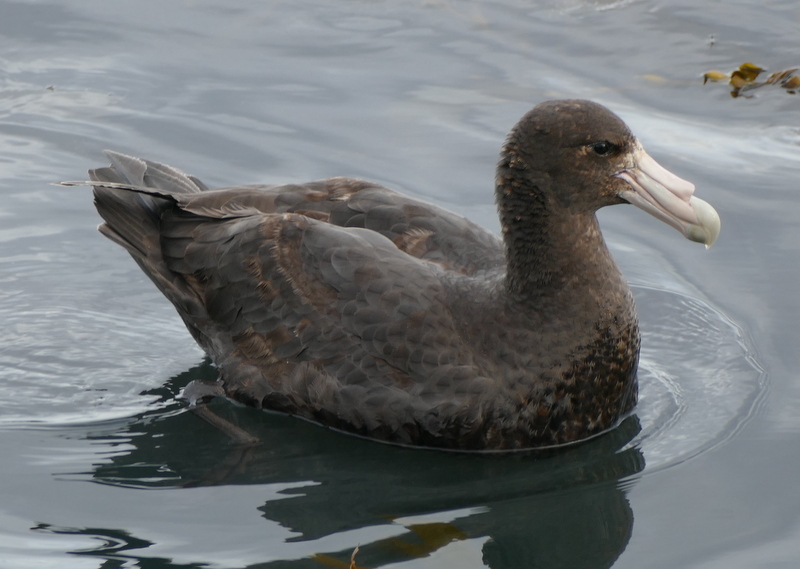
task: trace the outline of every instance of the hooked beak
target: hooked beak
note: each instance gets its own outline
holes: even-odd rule
[[[655,217],[679,230],[690,240],[702,243],[708,248],[715,242],[719,234],[721,225],[720,218],[712,206],[693,195],[695,188],[693,184],[678,177],[661,166],[640,147],[633,152],[633,166],[617,172],[615,176],[627,182],[631,187],[618,193],[619,197],[651,214]]]

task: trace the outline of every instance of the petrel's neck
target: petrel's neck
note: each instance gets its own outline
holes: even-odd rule
[[[498,170],[496,194],[507,259],[506,288],[511,297],[522,302],[535,302],[547,298],[573,298],[583,289],[596,289],[600,286],[626,286],[623,279],[606,246],[594,212],[574,213],[548,196],[533,184],[521,182],[513,171]],[[598,291],[591,291],[593,297]]]

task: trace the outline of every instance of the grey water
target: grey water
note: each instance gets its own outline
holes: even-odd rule
[[[800,351],[798,345],[800,258],[800,96],[774,86],[734,98],[724,83],[702,83],[707,70],[730,71],[748,61],[777,72],[800,65],[800,8],[793,0],[716,2],[637,0],[410,0],[129,2],[0,1],[0,568],[349,567],[353,549],[358,568],[792,568],[800,566]],[[464,455],[396,448],[343,435],[293,419],[217,401],[214,410],[262,440],[258,447],[241,449],[189,411],[176,396],[189,381],[217,376],[172,309],[122,249],[100,237],[89,188],[56,188],[51,182],[85,179],[87,169],[105,164],[104,148],[164,161],[215,185],[304,181],[338,175],[364,177],[459,212],[496,231],[492,172],[506,132],[534,103],[553,98],[588,98],[607,105],[624,119],[659,163],[697,185],[697,195],[714,205],[723,219],[720,240],[708,251],[634,208],[616,207],[600,213],[606,240],[634,290],[644,336],[637,412],[609,434],[560,452],[503,456]]]

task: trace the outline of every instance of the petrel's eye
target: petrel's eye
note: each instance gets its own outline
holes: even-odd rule
[[[618,146],[608,141],[601,141],[589,145],[592,150],[598,155],[602,156],[606,156],[612,153],[618,149]]]

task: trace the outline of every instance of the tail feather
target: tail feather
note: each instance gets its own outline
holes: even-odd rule
[[[105,152],[112,164],[110,169],[115,171],[127,183],[131,185],[158,189],[170,194],[191,193],[197,193],[203,190],[204,185],[198,185],[195,179],[187,175],[178,169],[167,165],[106,150]]]
[[[109,181],[120,181],[139,186],[145,186],[144,177],[147,170],[147,165],[145,161],[139,158],[130,156],[115,152],[106,150],[105,153],[111,162],[111,166],[107,170],[111,170],[114,174],[108,173],[118,178],[118,180],[106,180]]]
[[[98,229],[103,235],[126,249],[145,273],[175,306],[195,339],[205,348],[209,347],[213,337],[213,326],[206,323],[208,317],[202,302],[188,282],[168,267],[169,260],[162,249],[161,219],[166,215],[180,216],[180,212],[168,213],[180,202],[186,200],[188,194],[196,194],[207,189],[205,185],[175,168],[114,152],[105,151],[112,165],[90,171],[96,208],[105,222]]]
[[[96,208],[105,222],[99,229],[103,235],[128,250],[135,258],[144,259],[151,257],[151,264],[155,261],[153,255],[159,256],[159,221],[164,211],[174,203],[173,195],[203,192],[204,185],[175,168],[110,151],[105,152],[111,162],[111,166],[89,171],[91,180],[102,183],[94,186],[94,195]]]
[[[95,207],[105,222],[98,229],[103,235],[124,248],[136,258],[146,258],[149,252],[157,251],[159,238],[158,231],[158,219],[152,203],[146,203],[153,198],[134,193],[120,191],[98,186],[94,188]]]

